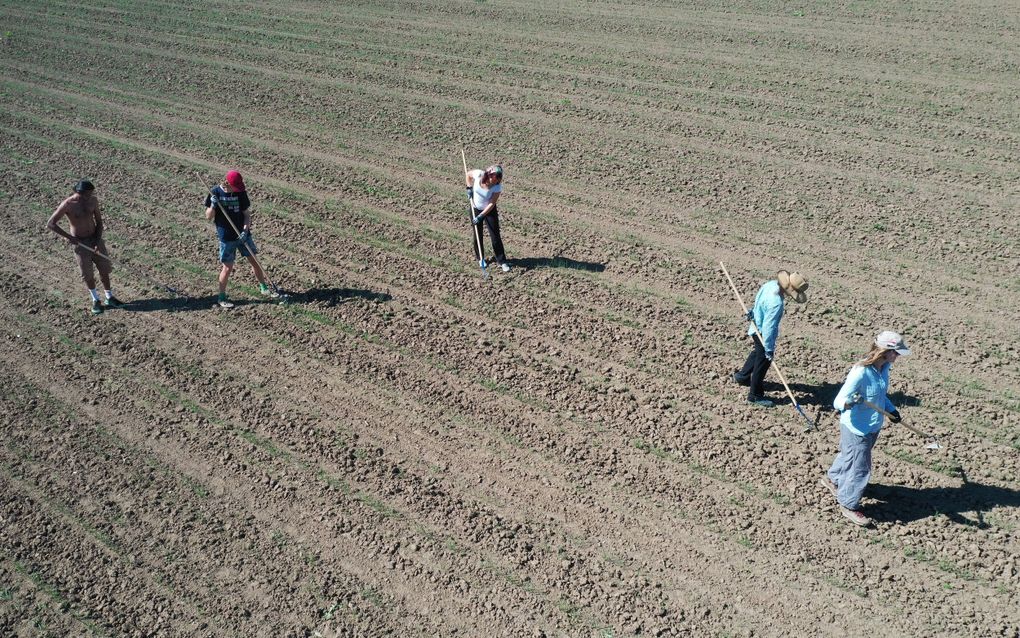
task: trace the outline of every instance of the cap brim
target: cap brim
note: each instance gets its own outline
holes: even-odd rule
[[[899,348],[895,349],[895,353],[896,351],[898,355],[904,356],[912,354],[910,349],[906,347],[901,347],[903,348]]]

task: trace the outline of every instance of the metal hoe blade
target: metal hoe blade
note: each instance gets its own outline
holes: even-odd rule
[[[943,448],[935,436],[922,431],[915,427],[905,422],[900,421],[901,425],[915,434],[925,439],[931,439],[932,441],[925,445],[925,449],[937,450]],[[892,415],[882,408],[867,400],[863,400],[862,403],[891,419]]]
[[[822,415],[822,410],[819,408],[816,412],[815,418],[813,422],[811,421],[808,422],[808,426],[804,428],[803,432],[813,431],[817,431],[819,422]]]

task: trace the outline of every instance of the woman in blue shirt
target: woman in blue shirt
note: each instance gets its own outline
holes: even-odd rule
[[[899,356],[911,354],[900,334],[885,330],[877,336],[873,345],[864,358],[853,366],[833,403],[834,408],[840,411],[840,450],[826,476],[822,478],[823,485],[833,493],[840,505],[843,515],[856,525],[867,526],[873,521],[860,511],[860,499],[870,478],[873,449],[884,420],[884,415],[864,402],[870,403],[888,412],[893,423],[901,421],[899,413],[887,397],[890,367]]]

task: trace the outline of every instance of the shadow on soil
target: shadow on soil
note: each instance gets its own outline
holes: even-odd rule
[[[332,306],[342,302],[347,299],[361,299],[379,302],[386,302],[393,299],[390,294],[361,289],[334,288],[315,288],[302,293],[287,293],[287,304],[322,303]],[[166,311],[171,312],[204,311],[215,307],[218,296],[214,294],[200,297],[187,297],[153,298],[136,300],[125,304],[121,310],[128,312],[153,312]],[[269,298],[256,299],[231,297],[230,301],[237,307],[265,304],[277,304],[281,302],[277,299]]]
[[[902,486],[873,484],[868,487],[867,495],[880,502],[867,507],[867,514],[877,520],[887,522],[897,521],[910,522],[943,514],[956,524],[983,529],[993,527],[984,520],[983,512],[998,507],[1020,507],[1020,491],[1001,487],[969,482],[961,470],[963,484],[958,487],[916,488]],[[972,514],[975,518],[963,515]]]
[[[830,383],[826,382],[819,385],[796,383],[789,384],[791,390],[797,397],[801,406],[818,406],[827,411],[835,411],[832,404],[843,383]],[[921,401],[915,397],[907,395],[900,391],[888,394],[891,402],[899,408],[906,407],[916,407],[921,405]],[[780,404],[788,404],[789,400],[781,383],[767,381],[763,383],[763,388],[768,392],[776,393],[775,401]]]
[[[122,310],[128,312],[156,312],[163,311],[174,312],[197,311],[208,311],[216,305],[217,295],[213,294],[199,297],[153,298],[137,300],[125,303]],[[253,299],[243,299],[231,298],[230,301],[237,307],[259,304],[275,303],[271,300]]]
[[[560,268],[599,273],[604,272],[606,268],[605,264],[594,262],[586,262],[563,257],[555,257],[551,258],[543,257],[534,257],[532,258],[515,259],[510,262],[516,266],[525,269],[552,268]]]
[[[290,298],[290,303],[310,303],[317,302],[332,306],[349,299],[360,299],[378,302],[387,302],[393,299],[391,294],[361,289],[337,288],[314,288],[302,293],[295,293]]]

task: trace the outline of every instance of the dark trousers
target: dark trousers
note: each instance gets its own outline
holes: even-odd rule
[[[750,383],[749,392],[749,398],[754,399],[761,398],[764,394],[763,385],[764,377],[772,362],[765,355],[765,350],[760,340],[757,335],[752,335],[753,349],[749,354],[743,367],[737,374],[741,379],[749,379]]]
[[[505,254],[503,245],[500,234],[500,228],[497,208],[493,208],[491,212],[484,217],[482,221],[488,229],[494,254],[494,259],[496,263],[501,263],[505,262]],[[477,259],[481,260],[483,256],[478,254],[478,246],[484,246],[482,224],[474,224],[474,230],[477,241],[472,245]],[[482,212],[478,209],[473,209],[476,216]]]

